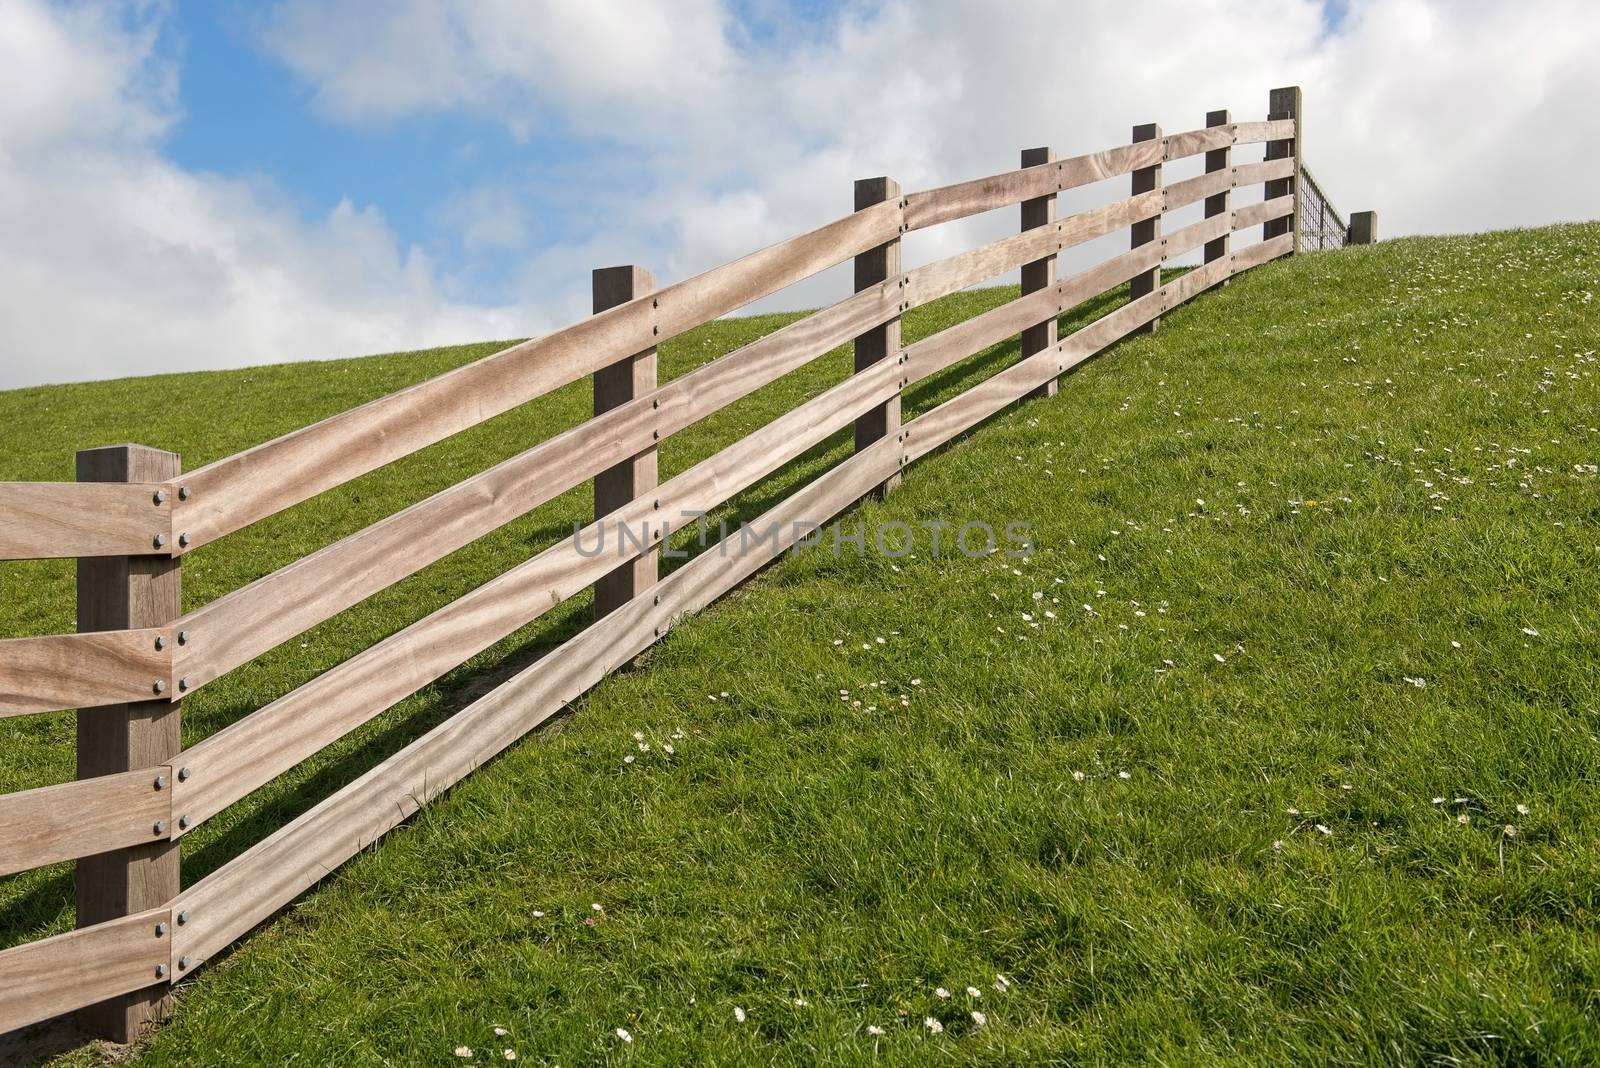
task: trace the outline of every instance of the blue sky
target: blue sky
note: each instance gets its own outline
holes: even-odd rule
[[[889,173],[909,190],[1012,168],[1019,148],[1047,143],[1066,156],[1124,142],[1130,125],[1155,119],[1170,131],[1200,124],[1207,109],[1229,107],[1237,119],[1262,117],[1270,87],[1298,83],[1306,92],[1308,163],[1344,210],[1376,207],[1387,235],[1523,225],[1600,215],[1593,186],[1562,177],[1594,172],[1600,21],[1587,0],[1157,0],[1133,20],[1125,0],[678,0],[668,4],[590,0],[0,0],[0,304],[0,386],[356,354],[544,332],[585,314],[590,268],[635,261],[671,282],[847,212],[854,178]],[[908,258],[945,255],[1015,227],[1010,212],[915,235]],[[838,272],[766,302],[804,307],[840,295]]]

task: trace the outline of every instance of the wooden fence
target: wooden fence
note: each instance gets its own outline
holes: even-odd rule
[[[1274,90],[1267,120],[1241,123],[1214,111],[1203,128],[1167,135],[1146,124],[1123,146],[1061,160],[1045,149],[1024,151],[1020,170],[910,194],[885,177],[857,182],[854,213],[717,269],[659,289],[635,266],[595,272],[595,316],[185,474],[176,455],[129,444],[79,453],[77,483],[10,483],[0,496],[0,559],[78,558],[78,634],[0,640],[0,716],[78,709],[78,780],[0,796],[0,875],[76,859],[77,930],[0,951],[0,1032],[82,1008],[97,1032],[124,1042],[166,1011],[171,987],[437,795],[668,633],[678,617],[708,604],[790,546],[799,522],[820,523],[895,482],[906,465],[1023,397],[1052,390],[1061,374],[1133,331],[1154,329],[1164,312],[1240,272],[1298,249],[1299,90]],[[184,696],[587,480],[593,480],[597,520],[581,535],[589,543],[600,529],[650,529],[646,542],[594,557],[568,538],[192,746],[182,748],[178,720]],[[185,553],[588,375],[594,382],[594,418],[209,603],[184,611],[179,590]],[[179,843],[193,828],[588,586],[597,587],[595,623],[192,886],[179,885]],[[664,384],[656,380],[655,345],[846,260],[855,261],[855,294]],[[657,484],[655,451],[661,440],[851,340],[856,373],[667,481]],[[731,539],[656,581],[655,551],[671,533],[853,424],[855,452],[758,519],[777,539]],[[1020,204],[1020,233],[905,272],[899,246],[907,233]],[[1020,268],[1021,297],[905,347],[899,319],[910,309]],[[902,422],[899,398],[910,385],[1019,334],[1023,358],[934,409]],[[1058,253],[1115,231],[1130,232],[1130,250],[1068,277],[1055,276]],[[1063,218],[1054,212],[1057,193],[1120,176],[1131,182],[1131,195]],[[1131,302],[1058,339],[1058,314],[1129,282]],[[1162,164],[1204,154],[1203,174],[1163,185]],[[1202,247],[1203,265],[1162,284],[1162,264]],[[1164,233],[1163,215],[1203,201],[1202,220]],[[1265,198],[1235,208],[1232,191],[1263,183]],[[1261,161],[1234,162],[1235,147],[1265,145]],[[1234,249],[1231,235],[1257,226],[1263,240]]]

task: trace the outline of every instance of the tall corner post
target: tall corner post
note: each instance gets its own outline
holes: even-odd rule
[[[1131,176],[1131,191],[1134,196],[1160,189],[1162,185],[1162,165],[1158,162],[1150,166],[1133,170]],[[1130,247],[1136,249],[1147,244],[1160,241],[1162,217],[1159,213],[1151,218],[1132,224]],[[1156,291],[1161,285],[1161,262],[1154,267],[1134,276],[1130,281],[1130,300],[1136,300]],[[1158,124],[1151,123],[1133,126],[1131,139],[1133,143],[1162,140],[1162,131]],[[1149,333],[1160,329],[1160,319],[1158,315],[1132,333]]]
[[[1207,197],[1204,202],[1204,218],[1229,215],[1231,209],[1231,187]],[[1230,171],[1232,167],[1232,146],[1208,150],[1205,155],[1205,173]],[[1229,257],[1232,233],[1225,233],[1221,236],[1207,242],[1204,247],[1203,262],[1207,264]],[[1232,122],[1229,110],[1214,110],[1206,114],[1206,126],[1210,128],[1230,126]],[[1221,284],[1226,287],[1229,280],[1225,278]]]
[[[152,555],[77,559],[77,628],[79,633],[167,626],[181,615],[181,558],[170,556],[166,536],[152,524]],[[78,710],[77,715],[76,759],[78,779],[148,768],[163,773],[181,750],[181,706],[170,678],[151,679],[152,700]],[[75,869],[76,926],[80,928],[165,905],[180,893],[180,848],[168,819],[151,826],[150,842],[78,859]],[[80,1009],[79,1021],[91,1033],[114,1042],[130,1043],[170,1013],[170,959],[163,979],[145,988]],[[79,482],[167,483],[181,474],[181,458],[173,453],[137,445],[119,445],[77,452],[75,473]],[[156,781],[157,772],[152,770],[152,789],[170,788],[170,780]],[[152,931],[152,940],[167,933]],[[170,958],[170,938],[164,952]]]
[[[1293,253],[1301,252],[1302,197],[1299,178],[1303,155],[1303,111],[1301,90],[1297,85],[1270,90],[1268,121],[1291,119],[1294,123],[1294,134],[1292,138],[1269,141],[1266,146],[1266,160],[1290,158],[1294,160],[1293,174],[1288,178],[1274,180],[1265,184],[1264,197],[1269,200],[1292,194],[1294,198],[1293,214],[1288,217],[1271,220],[1264,224],[1263,240],[1293,233]]]
[[[1350,218],[1347,239],[1347,243],[1351,245],[1363,245],[1375,243],[1378,239],[1377,226],[1377,211],[1363,211],[1353,213]]]
[[[1047,256],[1023,264],[1021,271],[1021,296],[1027,296],[1038,291],[1054,287],[1056,282],[1056,256],[1053,252]],[[1020,230],[1025,232],[1039,227],[1055,227],[1057,201],[1056,194],[1052,193],[1024,201],[1020,204]],[[1046,320],[1023,330],[1021,334],[1021,357],[1025,359],[1037,353],[1054,347],[1057,340],[1057,312],[1053,312]],[[1023,149],[1020,155],[1020,167],[1030,168],[1054,163],[1056,156],[1050,147]],[[1052,378],[1028,394],[1028,398],[1054,396],[1059,389],[1059,378]]]
[[[598,620],[644,592],[658,579],[658,551],[644,530],[602,529],[602,551],[619,550],[623,544],[650,546],[595,582],[594,616]],[[593,490],[595,520],[600,520],[658,486],[658,452],[654,445],[595,476]],[[594,415],[598,416],[657,388],[657,349],[653,346],[600,369],[593,374]],[[593,307],[596,314],[656,292],[655,277],[645,268],[628,265],[593,270]]]
[[[902,272],[902,252],[899,236],[856,256],[854,260],[854,291],[859,292],[876,287],[898,277]],[[856,337],[854,341],[854,370],[859,373],[886,359],[897,358],[901,351],[901,319],[898,315]],[[855,423],[855,450],[859,452],[886,436],[899,433],[901,424],[901,394],[897,392],[883,404],[859,416]],[[902,202],[899,183],[888,177],[858,179],[854,184],[854,211],[861,211],[886,201]],[[872,490],[871,496],[881,497],[899,485],[902,477],[898,471]]]

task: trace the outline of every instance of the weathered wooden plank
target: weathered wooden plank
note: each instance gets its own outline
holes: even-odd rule
[[[1178,256],[1232,231],[1234,227],[1232,217],[1225,215],[1208,217],[1168,234],[1160,240],[1166,257],[1170,258]]]
[[[197,547],[509,410],[653,344],[711,320],[845,260],[894,236],[901,227],[900,201],[890,201],[875,210],[862,211],[663,289],[652,298],[635,300],[551,334],[518,344],[488,357],[193,471],[181,481],[188,494],[175,505],[174,529],[187,534],[187,548]]]
[[[80,558],[77,562],[77,625],[80,632],[119,631],[169,625],[181,611],[181,558],[155,556]],[[76,775],[80,780],[165,765],[181,748],[181,705],[169,688],[165,695],[147,694],[144,700],[88,708],[80,706],[77,716]],[[179,846],[159,833],[126,848],[83,856],[75,866],[76,925],[84,927],[164,904],[180,889]],[[77,452],[76,475],[82,483],[149,483],[177,479],[182,467],[178,454],[138,445],[122,445]],[[155,983],[146,989],[120,995],[85,1009],[81,1020],[95,1035],[118,1042],[131,1042],[170,1011],[169,986]]]
[[[593,487],[594,516],[598,520],[658,485],[658,458],[655,442],[595,476]],[[599,416],[657,388],[657,349],[653,346],[597,371],[593,377],[593,415]],[[605,615],[656,582],[659,560],[655,553],[643,553],[596,580],[593,610],[596,619]],[[592,276],[593,307],[595,314],[654,292],[656,288],[654,274],[636,265],[597,269]]]
[[[169,695],[175,691],[171,670],[171,650],[175,632],[170,628],[143,629],[32,637],[0,640],[0,717],[24,714],[149,700],[156,696],[153,688],[158,681]]]
[[[169,841],[172,823],[171,798],[172,767],[161,765],[89,778],[0,796],[0,876],[138,844]]]
[[[917,342],[906,349],[906,377],[914,383],[1013,335],[1041,316],[1059,312],[1096,296],[1161,262],[1162,251],[1158,243],[1132,250],[1059,282],[1051,289],[1022,297],[968,319]]]
[[[1218,194],[1225,193],[1233,187],[1234,179],[1231,168],[1227,170],[1210,172],[1164,186],[1161,192],[1165,193],[1165,207],[1168,212]]]
[[[1167,135],[1162,139],[1164,148],[1164,161],[1169,162],[1205,152],[1228,147],[1234,143],[1234,132],[1231,126],[1213,126],[1209,125],[1205,128]]]
[[[174,784],[174,810],[188,816],[188,830],[387,708],[533,620],[645,547],[655,547],[663,538],[802,453],[896,391],[903,367],[891,359],[853,376],[664,483],[648,496],[629,503],[607,517],[604,526],[593,524],[183,752],[189,777]],[[595,550],[596,535],[611,532],[602,551]],[[635,538],[618,538],[621,529],[635,532]]]
[[[1160,213],[1162,209],[1161,193],[1157,191],[1137,197],[1131,197],[1056,220],[1051,227],[1031,230],[914,269],[906,275],[905,300],[915,307],[1018,268],[1028,261],[1081,244]]]
[[[1294,136],[1294,120],[1280,120],[1237,123],[1232,125],[1235,135],[1235,144],[1250,144],[1267,142]]]
[[[188,913],[190,921],[176,932],[175,952],[201,963],[416,811],[419,807],[529,731],[668,631],[674,618],[707,605],[792,544],[812,524],[824,522],[899,467],[903,448],[921,455],[1053,375],[1064,362],[1080,360],[1162,310],[1159,292],[1109,315],[1063,341],[1056,352],[1039,353],[907,425],[902,432],[915,446],[887,437],[850,458],[754,522],[759,537],[733,539],[726,552],[707,551],[656,585],[653,597],[629,602],[523,672],[180,895],[173,906]],[[1195,284],[1213,281],[1233,268],[1228,260],[1197,270]],[[883,363],[849,381],[857,382],[896,365]]]
[[[1294,196],[1286,195],[1269,200],[1260,201],[1243,207],[1233,212],[1233,227],[1235,231],[1262,224],[1270,220],[1292,214],[1295,206]]]
[[[700,554],[654,586],[653,596],[629,602],[240,856],[183,892],[173,906],[188,913],[190,921],[175,931],[175,954],[203,962],[415,812],[420,807],[578,697],[622,663],[637,655],[668,631],[674,619],[708,605],[790,546],[813,523],[822,523],[881,483],[899,465],[900,443],[891,436],[852,456],[751,524],[773,538],[732,537],[725,553],[714,549]]]
[[[1057,161],[1050,167],[1031,167],[907,195],[904,199],[906,228],[913,231],[998,208],[1066,189],[1074,188],[1161,162],[1162,147],[1159,141],[1133,144]]]
[[[152,554],[169,555],[172,549],[172,504],[170,488],[163,484],[0,482],[0,560],[45,559]]]
[[[1293,234],[1285,234],[1275,238],[1258,242],[1232,253],[1233,273],[1237,273],[1289,254],[1293,252]]]
[[[1238,165],[1233,168],[1233,188],[1243,188],[1261,182],[1267,182],[1292,176],[1296,169],[1296,162],[1291,158],[1280,158]]]
[[[176,623],[191,639],[175,650],[175,673],[189,680],[188,693],[542,504],[651,445],[657,432],[663,439],[838,346],[893,314],[901,292],[895,284],[889,284],[852,296],[721,357],[408,508],[347,537],[186,615]]]
[[[171,911],[163,906],[0,951],[0,1034],[157,983],[171,982]]]
[[[914,461],[972,426],[997,413],[1051,377],[1056,377],[1084,358],[1126,335],[1161,312],[1161,295],[1158,291],[1127,305],[1062,339],[1054,350],[1043,351],[1000,372],[906,423],[908,457]]]

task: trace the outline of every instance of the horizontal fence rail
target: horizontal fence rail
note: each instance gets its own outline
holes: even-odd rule
[[[1030,148],[1019,170],[903,196],[888,178],[865,184],[867,205],[851,215],[703,274],[626,301],[585,320],[180,476],[170,453],[101,451],[97,478],[156,472],[156,479],[10,484],[0,523],[0,559],[79,557],[81,633],[0,640],[0,718],[77,708],[81,744],[80,779],[0,796],[0,875],[77,859],[80,887],[159,856],[175,873],[177,842],[201,824],[630,562],[646,563],[676,532],[855,426],[855,452],[753,521],[766,537],[727,536],[658,582],[650,569],[588,627],[195,884],[99,916],[80,911],[79,929],[0,952],[0,1032],[82,1007],[121,1007],[101,1031],[124,1040],[164,1011],[164,992],[387,831],[789,548],[802,527],[823,522],[894,482],[906,466],[1020,400],[1048,392],[1065,372],[1232,276],[1302,248],[1308,189],[1327,202],[1299,163],[1298,91],[1274,90],[1268,121],[1235,123],[1214,111],[1203,128],[1168,135],[1144,126],[1130,144],[1063,160]],[[579,485],[606,478],[676,434],[855,339],[857,371],[661,483],[652,475],[596,521],[192,745],[178,746],[175,720],[182,698]],[[217,599],[179,614],[175,593],[182,555],[583,377],[610,374],[640,354],[650,356],[649,373],[592,418]],[[654,382],[655,345],[853,258],[858,292],[664,383]],[[1020,233],[904,271],[897,244],[906,233],[1021,204]],[[899,321],[910,310],[1023,269],[1023,295],[910,344],[899,344]],[[1021,358],[909,421],[899,417],[902,394],[974,355],[1021,336]],[[1121,176],[1131,194],[1057,219],[1052,200],[1060,192]],[[1071,248],[1126,230],[1130,248],[1058,279],[1055,258]],[[1128,302],[1057,339],[1058,316],[1132,283]],[[166,582],[171,610],[129,611],[126,589]],[[161,722],[167,732],[107,753],[120,724]],[[1205,173],[1162,185],[1161,165],[1203,155]],[[1203,219],[1162,233],[1163,216],[1204,201]],[[1204,264],[1161,282],[1160,269],[1203,248]],[[598,555],[582,549],[622,529],[646,532]],[[1263,145],[1261,161],[1233,161],[1242,145]],[[1262,200],[1234,205],[1234,191],[1259,186]],[[1234,249],[1232,239],[1259,226],[1262,239]]]

